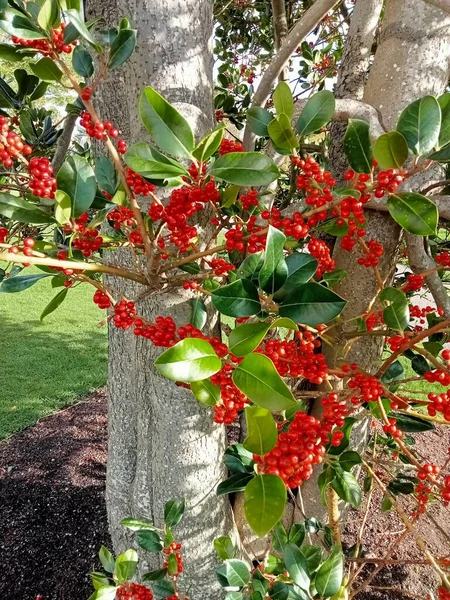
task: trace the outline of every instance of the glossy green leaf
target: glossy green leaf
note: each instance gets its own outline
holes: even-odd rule
[[[287,571],[294,582],[301,590],[309,591],[310,581],[308,567],[306,559],[303,553],[298,546],[292,543],[288,543],[285,547],[283,552],[283,556]]]
[[[282,479],[275,475],[262,474],[257,476],[248,483],[245,489],[245,494],[244,509],[246,518],[249,525],[255,534],[260,537],[266,536],[269,532],[281,518],[284,513],[286,501],[286,488]]]
[[[280,376],[271,360],[267,356],[257,353],[247,355],[233,372],[232,377],[234,383],[242,393],[244,393],[255,405],[274,411],[281,411],[297,405],[291,391],[286,385]]]
[[[63,73],[55,63],[48,57],[44,57],[35,63],[30,63],[30,68],[37,77],[43,81],[48,82],[58,82],[61,80]]]
[[[404,192],[393,194],[388,197],[387,203],[388,209],[393,219],[405,230],[416,235],[425,236],[436,234],[438,219],[438,210],[435,204],[429,199],[421,194],[409,192]]]
[[[68,288],[64,288],[54,296],[50,302],[46,306],[42,312],[40,316],[40,321],[42,322],[44,318],[56,310],[62,303],[66,297],[68,292]],[[1,290],[1,284],[0,286],[0,292]]]
[[[267,185],[278,178],[280,174],[278,168],[271,158],[260,152],[233,152],[221,156],[213,163],[209,170],[209,174],[217,178],[232,184],[243,186],[256,186]]]
[[[224,126],[221,126],[209,133],[197,144],[192,153],[193,156],[199,161],[203,162],[207,160],[219,149],[225,130]]]
[[[252,279],[258,274],[261,267],[264,261],[264,253],[265,252],[261,251],[256,253],[248,255],[237,269],[235,272],[237,277],[241,279]]]
[[[1,12],[0,15],[0,28],[8,33],[12,36],[16,36],[27,40],[36,39],[44,39],[45,36],[39,28],[27,17],[23,13],[8,6],[8,9]]]
[[[143,574],[142,579],[143,582],[158,581],[164,579],[167,573],[167,568],[162,568]]]
[[[335,99],[333,94],[326,90],[322,90],[311,97],[307,102],[301,113],[296,125],[296,132],[302,136],[308,135],[318,130],[328,123],[333,117],[335,110]]]
[[[282,553],[284,548],[284,547],[288,542],[288,535],[282,521],[279,521],[275,526],[272,533],[272,546],[275,551]]]
[[[330,483],[330,484],[340,498],[351,505],[356,508],[360,506],[362,499],[361,489],[356,479],[353,474],[338,467],[334,467],[333,470],[335,475],[334,479]]]
[[[75,9],[68,9],[64,13],[70,24],[66,27],[65,34],[71,24],[72,29],[77,31],[80,36],[82,37],[90,44],[99,52],[101,51],[101,48],[96,42],[89,30],[84,21],[81,17],[79,12]],[[64,43],[68,43],[66,36],[64,36]]]
[[[117,588],[116,586],[111,586],[107,585],[109,586],[104,586],[96,590],[87,600],[115,600],[116,596]]]
[[[274,418],[269,410],[258,406],[246,406],[245,413],[247,425],[247,437],[243,444],[246,449],[254,454],[263,455],[271,451],[275,446],[278,439],[277,427]]]
[[[290,119],[284,114],[280,114],[270,122],[267,128],[270,137],[275,147],[286,150],[291,150],[299,147],[298,141],[291,126]]]
[[[153,552],[157,553],[161,552],[163,548],[163,544],[160,536],[158,532],[154,530],[139,530],[136,534],[136,538],[139,546],[148,552]]]
[[[273,298],[277,302],[282,302],[290,292],[296,289],[303,284],[308,282],[312,278],[316,271],[318,266],[317,260],[308,253],[304,252],[295,252],[286,258],[286,262],[288,269],[288,276],[282,288],[277,291]]]
[[[51,274],[35,274],[31,275],[17,275],[8,277],[3,279],[0,285],[0,293],[14,293],[23,291],[29,288],[42,279],[46,277],[51,277]]]
[[[220,398],[220,389],[212,384],[208,379],[191,383],[190,387],[193,394],[195,398],[203,404],[207,406],[214,406],[219,402]]]
[[[291,89],[287,83],[283,81],[280,81],[275,88],[272,98],[273,98],[273,104],[275,108],[277,116],[284,114],[288,119],[288,120],[292,118],[294,113],[294,102],[292,93]]]
[[[406,107],[400,115],[396,129],[403,135],[407,142],[408,146],[412,153],[419,156],[424,155],[431,151],[438,142],[441,123],[441,110],[438,102],[433,96],[426,96],[415,101]]]
[[[272,113],[265,109],[261,107],[256,106],[250,108],[247,112],[247,125],[251,132],[261,137],[268,137],[268,124],[272,121],[274,117]]]
[[[314,282],[309,282],[290,292],[280,305],[279,310],[280,317],[287,317],[291,319],[295,322],[313,326],[320,324],[327,323],[340,314],[346,305],[346,300],[328,288]]]
[[[254,462],[252,454],[245,449],[242,444],[233,444],[226,449],[224,458],[224,462],[228,469],[233,472],[245,473],[252,472]]]
[[[327,559],[318,570],[315,580],[315,586],[320,596],[326,598],[337,594],[342,584],[344,573],[344,559],[341,547],[337,546],[334,546],[329,557]]]
[[[51,214],[26,200],[18,196],[14,196],[11,194],[0,192],[0,214],[8,219],[21,222],[21,223],[40,224],[49,223],[53,221]]]
[[[214,540],[214,548],[218,556],[222,560],[233,559],[235,555],[236,551],[233,544],[232,539],[228,536],[222,536]]]
[[[392,413],[389,415],[396,419],[396,424],[397,428],[404,432],[411,433],[417,433],[421,432],[434,430],[435,426],[432,422],[421,419],[418,417],[401,413]]]
[[[199,295],[195,297],[190,299],[189,302],[191,309],[190,323],[197,329],[202,330],[206,323],[208,318],[207,311],[205,304]]]
[[[304,525],[305,524],[295,523],[290,528],[288,536],[289,542],[293,543],[299,547],[302,545],[306,535],[306,529]]]
[[[160,179],[173,178],[182,175],[187,175],[186,169],[178,162],[165,156],[145,142],[141,142],[131,145],[124,157],[124,161],[130,168],[144,177],[151,179]]]
[[[450,143],[448,144],[437,151],[432,153],[428,154],[427,158],[440,162],[449,162],[450,160]]]
[[[181,500],[171,500],[166,503],[164,509],[164,521],[166,526],[171,528],[177,525],[181,520],[185,510],[185,500],[183,499]]]
[[[120,521],[120,525],[121,525],[132,531],[138,531],[142,530],[155,529],[155,527],[151,521],[144,519],[129,518],[125,518]]]
[[[45,0],[41,7],[39,12],[37,21],[39,26],[48,32],[53,26],[58,26],[60,22],[60,10],[59,5],[57,0]]]
[[[161,354],[156,360],[154,364],[158,372],[169,379],[176,381],[189,382],[194,382],[206,379],[220,370],[222,366],[222,362],[219,358],[210,344],[204,340],[193,338],[187,338],[182,340]]]
[[[327,283],[329,287],[333,287],[343,280],[347,275],[347,271],[344,269],[336,269],[323,275],[323,280]]]
[[[62,190],[57,190],[55,194],[55,201],[54,212],[55,220],[59,223],[57,224],[63,225],[70,222],[72,211],[72,202],[70,196]]]
[[[175,588],[173,582],[166,579],[155,581],[152,585],[152,589],[155,595],[161,598],[166,599],[171,598],[175,593]]]
[[[80,155],[74,154],[65,161],[57,173],[57,183],[58,189],[66,193],[72,199],[72,218],[78,217],[89,209],[94,200],[97,188],[94,172],[86,159]]]
[[[238,588],[246,586],[250,580],[250,571],[247,565],[242,561],[235,559],[228,559],[222,565],[217,568],[216,572],[219,582],[223,587]]]
[[[271,327],[271,323],[250,323],[237,326],[231,332],[229,336],[229,346],[230,352],[236,356],[245,356],[257,348],[264,338],[267,332]]]
[[[105,587],[110,586],[110,580],[104,573],[98,572],[91,572],[90,575],[92,584],[95,590],[98,590]]]
[[[438,141],[438,147],[441,148],[445,146],[450,143],[450,93],[446,93],[438,98],[438,102],[441,110],[441,123]]]
[[[36,54],[36,50],[30,49],[28,50],[23,47],[4,43],[5,44],[0,44],[0,59],[10,62],[20,62],[26,58],[32,57]]]
[[[223,286],[213,291],[211,296],[214,307],[222,314],[236,318],[250,316],[260,313],[261,307],[257,288],[253,283],[246,279],[239,279],[229,285]]]
[[[392,287],[388,287],[383,289],[379,296],[380,300],[387,301],[389,305],[383,309],[383,318],[387,326],[398,331],[403,331],[409,325],[409,308],[408,301],[405,295],[401,290]]]
[[[349,119],[348,125],[344,139],[344,151],[353,170],[359,173],[363,173],[370,174],[372,169],[373,152],[369,132],[369,125],[364,121],[357,119]]]
[[[113,69],[122,65],[133,54],[136,44],[136,30],[132,29],[121,29],[111,45],[108,63],[108,68]]]
[[[259,272],[259,284],[262,289],[271,295],[278,290],[286,281],[288,274],[288,267],[284,255],[284,245],[287,237],[279,230],[269,225],[269,229],[267,237],[264,261]]]
[[[322,560],[322,548],[319,546],[310,545],[306,545],[301,549],[306,559],[307,564],[309,573],[311,574],[315,572],[319,566]]]
[[[113,555],[106,547],[102,545],[99,552],[99,559],[104,570],[109,573],[113,573],[115,568],[115,560]]]
[[[381,135],[374,144],[373,151],[374,157],[378,163],[379,167],[383,169],[397,169],[401,168],[408,158],[408,144],[402,134],[396,131],[394,131]]]
[[[125,582],[129,580],[135,575],[137,568],[138,561],[138,557],[137,553],[134,549],[130,549],[125,552],[119,555],[116,560],[115,571],[116,576],[119,584]]]
[[[118,180],[116,171],[112,162],[105,156],[100,156],[96,158],[95,167],[95,176],[100,190],[105,191],[112,196],[115,194],[117,187]]]
[[[90,53],[82,46],[78,44],[73,51],[72,56],[72,62],[73,68],[77,74],[84,78],[88,78],[92,76],[94,72],[94,66],[93,59]]]
[[[254,474],[247,471],[245,472],[237,472],[233,473],[230,477],[220,483],[217,488],[216,492],[218,496],[242,491],[246,488],[247,484],[254,478]]]
[[[185,118],[153,88],[149,86],[146,87],[141,95],[139,103],[139,111],[142,122],[154,141],[162,151],[183,158],[191,158],[191,153],[194,148],[194,137],[191,129]]]
[[[414,372],[422,376],[428,371],[433,369],[428,362],[425,357],[421,356],[422,355],[418,355],[413,357],[411,361],[411,366]]]
[[[360,455],[355,451],[350,451],[345,452],[340,456],[339,461],[340,466],[346,471],[350,471],[355,465],[361,464],[362,460]]]

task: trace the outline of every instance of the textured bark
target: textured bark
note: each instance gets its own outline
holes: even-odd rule
[[[388,129],[394,129],[399,114],[404,107],[416,99],[428,94],[439,95],[444,91],[448,80],[450,52],[450,19],[438,9],[414,0],[388,0],[377,50],[364,91],[363,100],[373,106],[381,113],[383,122]],[[334,289],[349,301],[343,315],[344,319],[350,319],[363,313],[377,295],[377,285],[372,270],[358,265],[354,253],[347,253],[337,244],[333,253],[338,267],[347,270],[347,277]],[[398,245],[400,241],[400,229],[386,213],[367,210],[366,239],[375,239],[384,245],[384,255],[379,266],[382,279],[389,282],[395,269]],[[355,342],[346,358],[350,360],[355,359],[365,369],[373,371],[381,357],[381,343],[374,338],[367,337]],[[302,488],[306,515],[326,518],[326,511],[317,499],[316,475]],[[343,346],[336,344],[328,358],[330,363],[343,352]],[[364,431],[365,423],[361,421],[356,438],[362,444],[365,438]],[[313,406],[313,413],[320,413],[320,407]]]
[[[219,587],[214,574],[215,560],[213,541],[217,535],[234,534],[231,509],[226,498],[215,496],[215,486],[226,474],[222,461],[226,440],[224,427],[213,424],[212,415],[185,390],[159,376],[152,365],[159,351],[148,341],[112,327],[109,333],[109,452],[107,478],[107,502],[110,527],[116,551],[122,551],[131,541],[118,522],[125,516],[146,517],[161,525],[164,505],[168,499],[186,497],[187,513],[175,533],[182,542],[186,565],[186,580],[194,584],[188,595],[195,600],[219,598]],[[131,142],[147,139],[137,114],[138,96],[145,85],[152,85],[180,110],[190,122],[198,138],[213,124],[212,63],[212,0],[199,3],[193,0],[92,0],[87,7],[89,16],[103,16],[109,24],[114,24],[123,16],[129,17],[139,33],[136,53],[123,68],[113,71],[95,98],[100,114],[118,124],[125,138]],[[139,303],[138,311],[151,321],[158,315],[171,315],[180,325],[188,322],[190,314],[186,294],[156,294]],[[110,280],[109,284],[133,299],[144,288]],[[122,264],[131,260],[129,254],[114,255]],[[155,569],[154,555],[147,555],[144,560]]]

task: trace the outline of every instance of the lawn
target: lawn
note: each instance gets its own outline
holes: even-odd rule
[[[92,301],[92,287],[85,285],[69,290],[65,301],[60,308],[51,314],[41,323],[39,319],[42,311],[49,301],[62,288],[52,289],[49,278],[40,281],[31,288],[20,293],[0,294],[0,439],[35,423],[38,419],[55,411],[74,401],[79,397],[105,384],[106,380],[107,339],[105,327],[99,328],[96,324],[105,317]],[[27,274],[33,271],[28,269]]]

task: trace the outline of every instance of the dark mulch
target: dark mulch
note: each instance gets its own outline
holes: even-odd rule
[[[90,396],[87,400],[49,417],[20,434],[0,444],[0,596],[11,600],[84,600],[93,592],[87,573],[97,567],[97,552],[102,544],[110,546],[107,525],[104,494],[106,451],[106,408],[105,393],[101,391]]]
[[[0,445],[0,596],[13,600],[85,600],[92,592],[88,572],[98,568],[97,553],[102,544],[110,546],[105,509],[104,491],[106,454],[106,394],[100,391],[78,404],[47,418],[31,428]],[[395,565],[383,569],[373,582],[377,587],[359,594],[356,600],[423,600],[428,592],[436,589],[437,579],[428,567]],[[394,512],[384,513],[379,509],[381,502],[380,494],[376,493],[369,515],[364,544],[367,556],[380,557],[395,537],[392,533],[402,529],[402,524]],[[432,447],[432,460],[441,465],[445,461],[450,443],[449,429],[440,428],[417,436],[417,450],[429,458]],[[450,552],[444,538],[426,517],[420,524],[420,531],[435,556],[442,556]],[[398,560],[422,559],[410,535],[391,557]],[[355,541],[362,512],[351,511],[344,534],[344,545],[350,547]],[[449,533],[449,510],[437,505],[430,512]],[[368,575],[373,567],[367,566],[364,573]],[[403,593],[393,592],[395,588],[408,591]]]

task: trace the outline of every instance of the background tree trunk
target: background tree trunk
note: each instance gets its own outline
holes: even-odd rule
[[[437,96],[443,93],[448,82],[450,51],[450,17],[440,10],[414,0],[387,0],[378,46],[362,99],[380,111],[385,126],[389,129],[394,129],[399,115],[403,108],[416,99],[428,94]],[[377,293],[377,284],[372,270],[357,264],[354,253],[344,252],[338,242],[333,254],[337,267],[347,271],[347,275],[334,290],[349,301],[343,319],[350,319],[364,313]],[[389,283],[395,271],[397,252],[400,241],[400,228],[387,214],[366,209],[366,240],[375,239],[384,246],[384,255],[380,262],[379,268],[382,278]],[[361,366],[370,372],[376,370],[381,358],[382,346],[376,337],[366,337],[355,342],[346,358],[351,361],[353,356]],[[326,509],[321,507],[317,492],[317,473],[302,488],[306,515],[326,519]],[[343,344],[336,344],[328,353],[328,364],[343,354]],[[356,427],[356,442],[364,443],[366,431],[365,422]],[[321,406],[316,402],[313,408],[313,414],[320,414]],[[355,10],[354,18],[364,18],[364,12]],[[358,24],[352,22],[352,30],[359,30]],[[356,59],[347,53],[346,60],[351,61]],[[349,71],[344,63],[341,68],[344,73]],[[357,84],[354,90],[360,90]]]
[[[110,326],[109,337],[109,449],[107,479],[107,502],[109,522],[115,550],[120,552],[131,543],[119,522],[124,516],[145,517],[161,525],[165,501],[174,498],[186,498],[187,510],[181,525],[176,528],[176,537],[182,541],[186,575],[185,580],[192,584],[188,597],[200,600],[219,598],[213,541],[218,535],[232,534],[234,529],[232,513],[227,497],[216,497],[216,485],[226,474],[222,459],[226,444],[225,427],[213,424],[211,412],[193,398],[191,393],[159,376],[152,365],[159,352],[149,341]],[[89,0],[86,5],[89,16],[103,16],[110,26],[126,15],[138,30],[138,42],[135,54],[125,67],[112,72],[95,97],[102,118],[111,120],[119,126],[128,142],[148,139],[137,114],[138,97],[145,85],[152,85],[181,111],[189,121],[198,139],[213,123],[212,44],[212,0],[102,0]],[[189,322],[190,312],[186,294],[156,294],[138,303],[138,312],[151,321],[158,315],[171,315],[179,325]],[[144,288],[111,280],[107,283],[134,299]],[[151,568],[157,568],[153,554],[144,557]],[[118,259],[123,262],[130,261],[130,256],[124,253]]]

